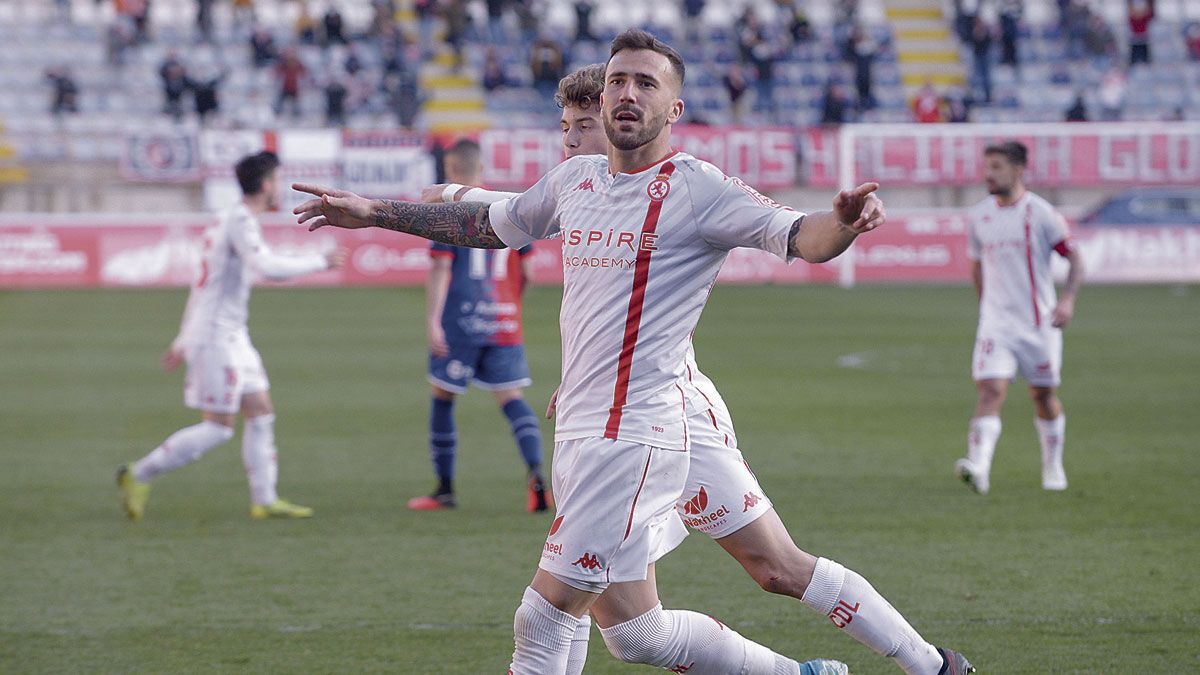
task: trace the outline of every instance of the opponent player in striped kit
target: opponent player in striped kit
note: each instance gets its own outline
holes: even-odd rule
[[[1001,431],[1000,415],[1010,381],[1019,373],[1028,381],[1036,413],[1035,422],[1042,453],[1042,488],[1059,492],[1068,488],[1063,462],[1065,415],[1057,395],[1062,359],[1062,330],[1073,316],[1075,298],[1083,281],[1083,263],[1071,244],[1065,220],[1047,201],[1026,189],[1023,180],[1028,149],[1018,141],[1008,141],[985,148],[985,180],[990,196],[972,208],[969,214],[969,256],[972,261],[972,276],[979,300],[979,321],[971,368],[979,397],[969,429],[967,456],[955,462],[955,473],[977,492],[986,495],[995,447]],[[1069,261],[1069,272],[1062,295],[1056,299],[1050,264],[1055,252]]]
[[[321,197],[297,207],[301,222],[346,227],[377,226],[475,246],[524,246],[536,238],[560,235],[564,238],[563,369],[556,427],[554,486],[559,502],[538,570],[516,614],[513,673],[564,673],[580,618],[590,607],[610,651],[620,659],[694,673],[797,673],[800,665],[749,641],[715,621],[689,611],[663,611],[656,592],[653,559],[678,525],[675,507],[684,497],[691,429],[688,402],[698,385],[688,375],[689,338],[728,250],[744,245],[818,263],[844,252],[855,237],[880,225],[885,217],[873,183],[837,195],[833,211],[806,215],[784,208],[706,163],[670,150],[670,127],[682,114],[683,63],[676,52],[642,31],[631,30],[614,40],[602,102],[603,121],[611,146],[609,157],[579,156],[566,160],[524,194],[486,207],[476,202],[420,206],[375,200],[313,186],[296,187]],[[965,672],[971,667],[959,654],[928,645],[863,578],[833,562],[802,554],[807,564],[803,601],[911,673]]]
[[[312,509],[280,499],[276,493],[277,471],[273,406],[268,392],[269,382],[259,354],[250,341],[247,325],[249,296],[256,276],[280,280],[341,266],[346,254],[339,250],[323,255],[284,256],[273,253],[264,243],[257,217],[278,207],[276,172],[280,162],[273,153],[264,152],[242,158],[234,169],[244,197],[238,205],[221,215],[217,223],[205,232],[200,269],[189,295],[179,334],[161,360],[164,370],[170,372],[186,360],[185,405],[202,411],[202,422],[177,431],[142,459],[119,468],[117,478],[121,501],[128,517],[135,522],[143,517],[151,479],[195,461],[213,448],[231,439],[239,411],[244,418],[242,455],[251,490],[250,516],[254,518],[311,518]]]

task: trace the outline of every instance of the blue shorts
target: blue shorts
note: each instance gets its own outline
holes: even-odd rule
[[[458,345],[450,344],[450,355],[441,358],[430,355],[428,379],[430,383],[455,394],[464,394],[471,383],[481,389],[492,391],[526,387],[532,384],[523,345],[486,346],[476,345]]]

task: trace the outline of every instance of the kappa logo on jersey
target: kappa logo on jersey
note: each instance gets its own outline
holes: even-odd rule
[[[591,178],[586,178],[579,183],[573,191],[585,190],[594,192],[593,182]]]
[[[708,496],[705,489],[702,485],[698,494],[686,502],[683,509],[685,514],[692,515],[699,515],[707,508],[708,500]]]
[[[665,669],[669,672],[679,674],[685,673],[691,670],[691,668],[695,665],[695,661],[686,665],[678,664],[670,668]]]
[[[735,177],[730,177],[733,183],[744,192],[756,201],[764,206],[772,208],[778,208],[786,210],[793,210],[760,193],[755,189],[747,184],[739,178]]]
[[[554,536],[559,529],[565,517],[561,515],[555,518],[549,531],[547,536]]]
[[[744,503],[743,514],[753,508],[761,501],[762,497],[752,492],[747,492],[744,496]]]
[[[571,565],[578,566],[583,570],[592,571],[601,569],[603,566],[598,560],[597,555],[585,553]]]

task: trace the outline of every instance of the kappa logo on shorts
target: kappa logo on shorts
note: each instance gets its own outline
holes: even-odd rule
[[[762,497],[752,492],[747,492],[744,496],[744,504],[743,513],[747,512],[754,507],[761,501]]]
[[[670,668],[665,669],[669,672],[679,674],[687,673],[695,665],[695,661],[686,665],[678,664]]]
[[[1047,362],[1036,364],[1036,369],[1038,373],[1049,373],[1051,369],[1051,363]]]
[[[707,507],[708,501],[708,496],[705,489],[702,485],[697,495],[693,497],[685,503],[683,509],[685,514],[690,515],[698,515],[704,512]]]
[[[596,555],[585,552],[581,557],[572,564],[574,566],[579,566],[582,570],[592,571],[601,569],[603,566],[598,560]]]

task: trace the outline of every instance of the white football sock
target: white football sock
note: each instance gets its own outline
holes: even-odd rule
[[[162,474],[194,462],[209,450],[231,439],[234,434],[234,429],[206,420],[195,425],[178,430],[143,458],[133,464],[133,478],[140,482],[148,482]]]
[[[1035,423],[1042,450],[1042,462],[1043,468],[1061,468],[1063,459],[1063,445],[1065,434],[1065,415],[1060,413],[1054,420],[1045,420],[1035,416]]]
[[[274,441],[274,413],[245,419],[243,432],[242,456],[250,487],[252,503],[260,505],[268,505],[274,503],[278,498],[276,490],[278,472],[277,463],[277,452]]]
[[[527,587],[514,618],[515,649],[509,671],[513,675],[556,675],[565,673],[573,636],[579,624],[578,618],[555,607],[533,589]]]
[[[996,444],[1000,435],[1002,427],[1000,417],[992,415],[988,416],[977,417],[971,420],[969,429],[967,458],[980,470],[986,473],[990,471]]]
[[[811,581],[802,598],[804,603],[830,618],[834,625],[878,653],[894,659],[899,667],[910,675],[927,674],[936,675],[942,666],[942,658],[935,647],[924,640],[917,632],[863,577],[835,562],[824,558],[819,558]]]
[[[665,610],[659,605],[639,617],[601,630],[606,646],[615,657],[625,662],[647,664],[690,675],[799,675],[799,664],[747,639],[712,617],[686,610]]]
[[[565,675],[582,675],[586,662],[589,638],[592,622],[589,614],[580,618],[571,642],[570,650]]]

